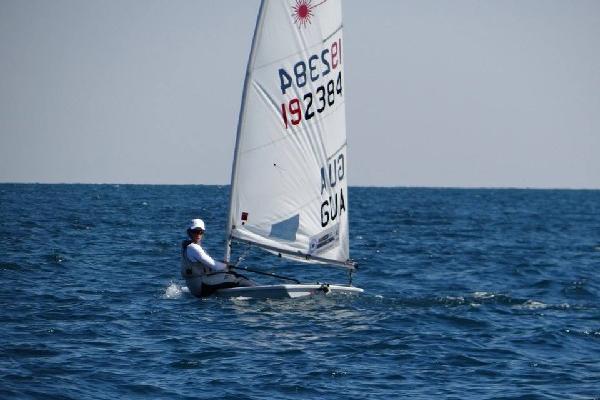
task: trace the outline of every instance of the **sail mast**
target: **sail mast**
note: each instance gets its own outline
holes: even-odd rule
[[[236,172],[239,149],[240,138],[240,134],[244,118],[244,114],[246,106],[246,97],[249,84],[251,67],[254,62],[256,39],[257,41],[258,33],[262,25],[264,5],[267,0],[261,0],[252,42],[251,49],[246,70],[245,78],[238,121],[234,154],[231,173],[231,178],[229,200],[229,210],[227,219],[226,234],[226,245],[224,257],[225,262],[229,262],[231,251],[231,240],[233,204],[233,197],[236,180]]]

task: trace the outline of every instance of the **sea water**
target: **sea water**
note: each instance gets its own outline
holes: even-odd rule
[[[0,399],[386,399],[390,398],[503,399],[600,399],[600,191],[415,189],[351,188],[348,196],[351,234],[351,255],[361,265],[352,282],[366,290],[360,297],[325,297],[297,300],[194,299],[179,276],[179,246],[189,219],[200,216],[208,223],[204,247],[217,258],[223,255],[228,186],[83,185],[32,185],[2,184],[0,190]],[[313,281],[347,283],[346,271],[320,266],[300,266],[242,246],[233,250],[239,264]],[[251,276],[263,283],[274,283],[264,277]]]

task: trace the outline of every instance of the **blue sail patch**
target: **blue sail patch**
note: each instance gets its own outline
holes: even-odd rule
[[[296,241],[296,234],[299,227],[299,213],[287,219],[271,225],[271,231],[269,236],[285,240],[292,241]]]

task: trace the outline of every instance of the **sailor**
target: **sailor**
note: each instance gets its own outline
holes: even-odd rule
[[[207,297],[214,293],[217,289],[229,288],[241,286],[256,286],[253,282],[243,276],[229,270],[228,266],[221,262],[213,260],[204,250],[201,246],[201,242],[205,229],[205,224],[203,220],[199,219],[192,219],[187,231],[189,239],[182,242],[182,254],[181,273],[191,293],[198,297]]]

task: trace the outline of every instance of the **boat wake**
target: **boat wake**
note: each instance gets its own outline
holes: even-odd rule
[[[363,295],[361,301],[369,303],[380,304],[385,304],[386,306],[412,308],[429,308],[441,307],[446,309],[456,307],[463,307],[465,306],[473,308],[484,307],[507,307],[513,310],[527,310],[531,311],[540,310],[544,310],[565,311],[570,310],[575,311],[589,309],[591,305],[584,303],[569,304],[567,303],[545,303],[539,300],[533,299],[513,297],[507,294],[479,291],[463,296],[435,296],[437,295],[411,297],[412,296],[386,296],[379,294],[367,295]]]
[[[169,285],[166,287],[162,296],[163,299],[177,299],[182,297],[183,293],[189,293],[189,289],[185,286],[183,286],[171,281]]]

